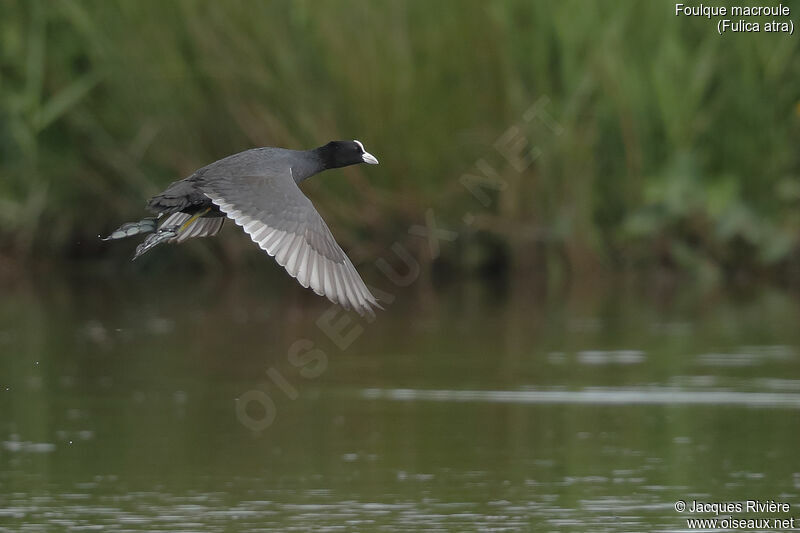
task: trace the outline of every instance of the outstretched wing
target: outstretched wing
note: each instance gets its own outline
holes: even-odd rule
[[[366,286],[352,263],[336,242],[328,227],[311,202],[298,187],[291,175],[281,176],[238,176],[234,178],[204,177],[199,184],[200,188],[221,210],[247,233],[256,244],[271,256],[305,287],[348,309],[353,309],[361,315],[374,316],[373,307],[380,307],[379,303]]]

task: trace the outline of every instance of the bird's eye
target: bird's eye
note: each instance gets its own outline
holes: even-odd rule
[[[360,151],[361,155],[362,154],[366,152],[361,142],[357,140],[354,140],[354,142],[358,147]]]

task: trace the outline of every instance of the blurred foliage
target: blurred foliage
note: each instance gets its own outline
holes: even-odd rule
[[[356,260],[383,254],[396,239],[425,252],[427,244],[407,231],[432,206],[440,224],[463,230],[457,245],[444,244],[442,261],[455,265],[492,263],[497,253],[508,254],[511,265],[685,268],[716,279],[745,272],[785,273],[800,261],[800,151],[800,59],[796,38],[781,34],[718,34],[708,19],[675,17],[672,2],[619,2],[318,0],[202,2],[42,1],[2,0],[0,5],[0,250],[6,258],[53,257],[104,253],[95,236],[141,215],[144,200],[170,182],[220,157],[255,146],[313,147],[334,138],[360,138],[381,161],[380,167],[350,169],[308,183],[307,190]],[[495,146],[511,130],[533,147],[533,163],[519,172]],[[486,189],[483,204],[463,187],[458,178],[489,166],[504,185],[499,191]],[[247,242],[221,243],[232,256]],[[524,113],[539,104],[544,114],[532,119]]]

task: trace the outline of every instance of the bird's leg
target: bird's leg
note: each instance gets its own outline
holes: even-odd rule
[[[179,233],[183,231],[197,219],[203,216],[209,212],[212,209],[209,207],[204,210],[197,213],[191,217],[184,223],[181,225],[177,231]]]
[[[207,208],[190,217],[187,221],[180,225],[175,224],[167,227],[161,227],[154,233],[148,236],[137,248],[134,256],[132,260],[134,260],[149,250],[161,243],[175,238],[183,231],[184,231],[196,220],[209,212],[212,208]]]

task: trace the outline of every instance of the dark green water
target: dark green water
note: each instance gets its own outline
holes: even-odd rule
[[[789,502],[794,511],[754,516],[789,518],[800,505],[800,299],[769,289],[737,299],[676,290],[656,294],[599,281],[593,290],[548,295],[525,291],[454,283],[437,294],[403,291],[375,323],[347,323],[342,347],[316,323],[331,306],[280,278],[269,284],[245,278],[232,281],[160,278],[149,283],[124,276],[23,281],[4,288],[0,317],[0,531],[394,531],[629,531],[682,530],[691,514],[674,511],[675,500],[722,502],[756,499]]]

